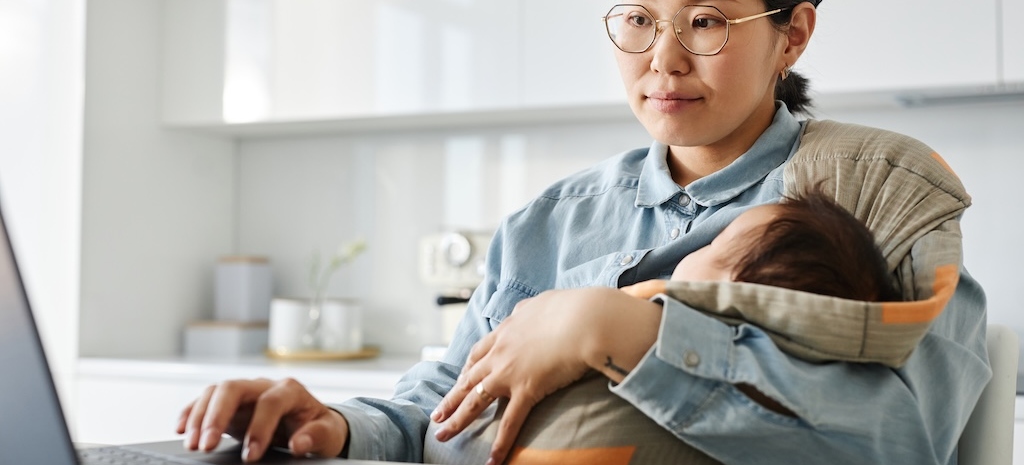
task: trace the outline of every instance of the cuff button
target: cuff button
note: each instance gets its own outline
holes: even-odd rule
[[[692,368],[698,366],[700,363],[700,357],[698,353],[692,350],[687,350],[684,354],[683,361],[686,366]]]

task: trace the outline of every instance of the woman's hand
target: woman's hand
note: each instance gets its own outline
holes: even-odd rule
[[[488,463],[502,463],[507,456],[529,411],[546,396],[580,378],[592,367],[621,380],[626,370],[632,369],[655,340],[661,313],[659,306],[610,288],[579,289],[550,291],[520,302],[509,317],[473,347],[457,383],[441,402],[430,418],[445,425],[437,432],[437,440],[446,441],[466,428],[495,398],[508,397],[509,402],[503,414]]]
[[[200,397],[185,408],[178,422],[177,432],[185,435],[184,443],[185,449],[211,451],[217,446],[223,433],[227,433],[243,442],[242,459],[247,462],[259,461],[269,446],[288,447],[296,457],[311,454],[329,457],[339,456],[348,438],[348,424],[341,414],[328,408],[318,401],[299,383],[291,379],[276,381],[260,379],[256,380],[235,380],[209,386]]]

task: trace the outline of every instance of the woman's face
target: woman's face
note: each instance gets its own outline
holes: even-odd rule
[[[786,42],[780,32],[773,27],[769,18],[761,18],[730,26],[729,39],[722,51],[715,56],[697,56],[687,51],[678,41],[667,22],[650,49],[642,53],[627,53],[614,49],[632,110],[654,138],[667,145],[689,147],[723,145],[728,146],[732,138],[747,136],[751,143],[770,123],[775,110],[773,90],[776,78],[785,65],[781,54]],[[764,12],[762,0],[701,0],[699,4],[717,6],[730,20]],[[639,2],[658,19],[670,19],[684,6],[696,2],[676,0],[648,0]]]

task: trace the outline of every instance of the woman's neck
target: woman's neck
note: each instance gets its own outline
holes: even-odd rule
[[[668,166],[673,179],[678,185],[684,187],[695,181],[720,170],[730,164],[745,151],[734,152],[725,154],[711,150],[707,147],[669,147]]]
[[[667,161],[673,180],[680,186],[684,187],[697,180],[723,169],[749,150],[757,140],[771,124],[774,119],[775,111],[774,100],[771,104],[760,111],[755,112],[747,121],[728,136],[713,144],[701,146],[669,146],[668,151],[668,157]]]

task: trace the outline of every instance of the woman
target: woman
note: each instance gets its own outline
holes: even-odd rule
[[[184,411],[178,426],[188,449],[212,449],[226,430],[244,439],[244,459],[258,459],[275,437],[295,452],[408,461],[422,460],[423,435],[431,421],[438,423],[436,438],[444,442],[459,433],[496,398],[509,399],[490,461],[502,463],[532,405],[595,368],[613,383],[611,390],[688,444],[724,463],[802,463],[828,456],[830,463],[951,463],[959,433],[988,376],[983,345],[984,297],[976,283],[963,272],[955,294],[907,365],[898,370],[872,365],[805,363],[780,352],[756,326],[730,327],[674,300],[641,301],[611,289],[653,278],[667,278],[681,258],[707,244],[732,220],[751,206],[776,202],[783,194],[782,169],[800,142],[802,123],[792,116],[808,105],[804,80],[788,71],[802,55],[814,30],[817,0],[708,0],[703,7],[681,0],[652,0],[613,8],[605,19],[632,110],[656,141],[650,148],[628,152],[559,183],[502,223],[489,251],[486,278],[473,295],[469,309],[443,362],[418,364],[400,381],[393,400],[361,399],[327,408],[294,381],[230,381],[211,387]]]

